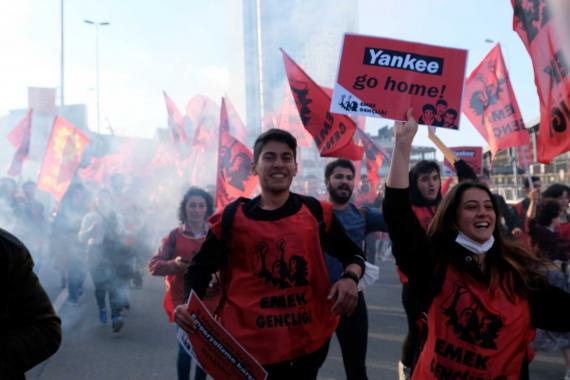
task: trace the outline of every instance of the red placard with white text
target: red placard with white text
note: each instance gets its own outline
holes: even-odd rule
[[[479,146],[461,146],[459,147],[448,147],[454,153],[457,158],[465,161],[473,170],[478,177],[482,174],[483,166],[483,148]],[[454,166],[446,159],[444,159],[444,166],[449,169],[451,173],[455,172]]]
[[[267,373],[263,368],[230,334],[216,321],[196,294],[192,290],[188,302],[188,312],[196,323],[197,331],[186,334],[182,329],[177,332],[178,340],[187,351],[193,356],[208,375],[215,379],[232,379],[263,380],[267,378]]]
[[[467,56],[467,50],[436,46],[384,38],[350,34],[345,34],[341,59],[330,108],[331,112],[355,115],[361,115],[399,120],[404,120],[408,108],[413,106],[415,119],[421,124],[458,130],[459,118],[461,112],[462,98]]]

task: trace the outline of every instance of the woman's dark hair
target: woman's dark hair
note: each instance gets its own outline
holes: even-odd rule
[[[537,206],[535,221],[538,225],[544,226],[546,227],[551,225],[553,220],[560,215],[560,206],[557,200],[552,198],[543,198]]]
[[[191,196],[198,196],[203,198],[206,204],[206,208],[205,221],[213,214],[213,197],[203,189],[196,187],[190,187],[185,194],[179,206],[178,211],[178,218],[181,223],[185,223],[187,218],[186,209],[186,204]]]
[[[570,188],[567,186],[563,184],[557,183],[551,185],[542,193],[542,197],[545,198],[554,198],[556,199],[562,197],[565,191],[568,197],[569,195],[570,197]]]
[[[431,224],[428,229],[428,237],[443,256],[451,252],[446,248],[453,245],[459,231],[456,223],[457,213],[460,207],[463,195],[469,189],[480,189],[487,193],[492,203],[496,216],[496,220],[493,232],[493,236],[495,240],[494,247],[486,254],[485,263],[489,276],[489,290],[492,292],[500,287],[505,291],[512,302],[517,295],[527,297],[530,289],[539,284],[544,284],[544,276],[538,271],[542,261],[535,259],[526,248],[514,242],[504,239],[499,226],[500,215],[498,206],[495,199],[489,189],[484,184],[471,181],[466,181],[458,184],[449,191],[443,199],[438,208]],[[504,274],[512,274],[510,281]]]
[[[257,163],[262,149],[264,145],[271,141],[275,141],[285,143],[292,150],[294,159],[296,160],[297,148],[297,142],[294,136],[290,133],[282,129],[272,128],[263,133],[259,135],[255,141],[254,145],[253,150],[254,163]]]
[[[442,198],[441,193],[441,175],[439,165],[434,161],[421,160],[413,166],[409,173],[409,184],[410,202],[415,206],[435,206],[439,204]],[[438,194],[435,200],[428,200],[424,198],[419,190],[417,183],[419,178],[421,175],[430,173],[435,170],[440,178],[440,187],[438,190]]]

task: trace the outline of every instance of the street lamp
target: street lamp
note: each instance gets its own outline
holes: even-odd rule
[[[96,98],[97,120],[97,133],[100,134],[100,95],[99,74],[99,44],[98,31],[100,26],[107,26],[111,24],[106,21],[101,22],[84,19],[85,23],[95,26],[96,46]]]

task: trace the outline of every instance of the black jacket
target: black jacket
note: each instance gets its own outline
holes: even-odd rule
[[[442,247],[435,247],[415,217],[409,203],[408,189],[398,189],[386,188],[383,207],[384,215],[392,242],[392,252],[401,271],[407,276],[414,295],[426,311],[434,298],[441,290],[445,276],[446,268],[450,265],[480,281],[488,281],[471,256],[471,253],[454,242],[449,242],[448,246]],[[528,301],[532,327],[553,331],[570,331],[570,294],[558,288],[545,283],[529,291]],[[528,379],[528,362],[521,371],[521,379]],[[442,255],[442,250],[448,254]]]
[[[33,271],[33,261],[26,247],[15,237],[0,228],[0,379],[25,379],[24,373],[56,352],[61,342],[61,322],[55,313],[48,297]]]

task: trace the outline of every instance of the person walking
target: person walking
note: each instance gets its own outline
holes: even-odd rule
[[[213,198],[205,191],[196,187],[191,187],[185,194],[179,206],[178,215],[180,225],[163,238],[159,248],[150,260],[148,266],[152,276],[165,276],[166,291],[163,305],[170,322],[174,322],[174,308],[185,303],[184,292],[184,276],[193,257],[200,249],[204,241],[209,228],[207,220],[213,213]],[[186,380],[190,379],[191,357],[183,346],[179,343],[177,359],[177,370],[178,380]],[[202,380],[206,378],[206,374],[199,365],[196,365],[194,380]]]
[[[210,218],[211,229],[199,253],[193,258],[185,277],[187,291],[194,290],[199,297],[203,297],[212,273],[221,271],[223,293],[218,315],[224,327],[268,372],[268,379],[316,379],[318,371],[326,357],[329,341],[338,324],[338,316],[353,313],[358,301],[357,284],[364,272],[364,257],[361,249],[352,242],[332,212],[332,206],[328,203],[290,192],[291,183],[297,172],[297,146],[295,138],[288,132],[277,129],[270,129],[259,136],[254,143],[252,173],[260,178],[261,195],[253,199],[238,199]],[[340,259],[345,269],[339,280],[331,286],[326,274],[324,249],[330,254]],[[197,331],[185,305],[175,308],[175,321],[187,331]],[[270,300],[286,300],[284,304]]]

